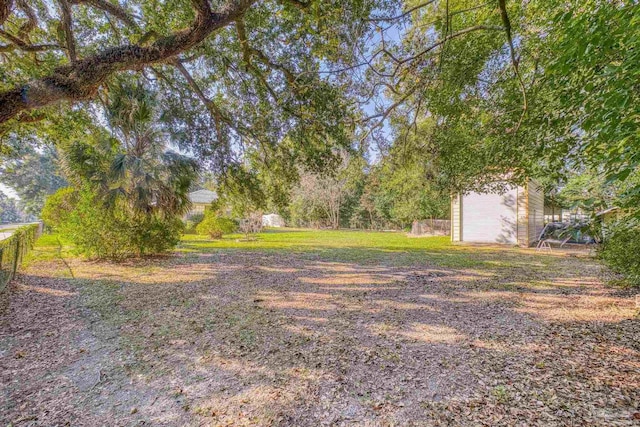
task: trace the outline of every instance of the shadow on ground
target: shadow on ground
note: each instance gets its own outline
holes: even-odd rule
[[[375,250],[357,255],[367,262],[338,262],[341,250],[300,252],[220,250],[184,253],[173,258],[117,264],[71,261],[33,264],[16,282],[5,302],[0,341],[2,386],[1,421],[18,425],[95,425],[109,418],[116,425],[293,425],[633,425],[640,400],[640,333],[633,296],[602,285],[602,270],[592,259],[555,254],[543,255],[488,248],[472,254],[463,249],[454,253],[421,251],[407,258]]]

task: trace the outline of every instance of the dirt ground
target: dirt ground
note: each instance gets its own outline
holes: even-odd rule
[[[62,260],[33,263],[0,298],[0,426],[139,426],[215,426],[276,425],[291,426],[520,425],[615,426],[640,425],[640,322],[634,293],[604,285],[602,268],[592,258],[524,252],[514,257],[514,249],[494,249],[484,268],[456,268],[423,262],[402,267],[393,262],[358,263],[336,262],[311,253],[300,253],[221,250],[118,264]],[[505,267],[501,251],[518,261]]]

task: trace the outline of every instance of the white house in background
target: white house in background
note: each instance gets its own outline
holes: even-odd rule
[[[189,201],[190,199],[192,205],[190,210],[187,214],[186,217],[199,213],[204,213],[205,208],[211,205],[212,202],[218,198],[216,192],[207,190],[197,190],[199,191],[190,192],[188,195]]]
[[[453,242],[496,243],[518,245],[527,247],[537,241],[544,227],[544,195],[541,187],[534,180],[528,180],[524,186],[512,186],[502,193],[485,193],[473,192],[466,194],[456,194],[451,197],[451,237]]]
[[[280,216],[280,215],[274,213],[270,214],[262,215],[262,226],[265,227],[284,227],[285,225],[284,219]]]

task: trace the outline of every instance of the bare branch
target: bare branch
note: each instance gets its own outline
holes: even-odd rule
[[[362,120],[363,122],[367,122],[371,120],[379,117],[381,118],[376,126],[379,126],[387,119],[391,112],[404,103],[408,98],[414,94],[417,89],[417,85],[405,93],[400,99],[399,99],[386,109],[383,112],[369,116]]]
[[[64,48],[54,44],[46,44],[32,45],[28,44],[21,39],[3,30],[0,30],[0,37],[12,43],[11,44],[5,45],[0,45],[0,52],[10,52],[16,50],[27,52],[37,52],[53,50],[64,50]]]
[[[399,15],[391,17],[373,17],[367,20],[373,22],[383,22],[399,20],[404,18],[414,12],[431,4],[435,3],[435,0],[431,0],[424,2],[413,7],[405,11]]]
[[[10,42],[18,46],[22,47],[27,45],[28,44],[21,39],[11,34],[4,30],[0,29],[0,37],[1,37]]]
[[[448,41],[454,38],[476,31],[483,30],[487,30],[502,31],[503,27],[482,25],[476,25],[478,26],[469,27],[454,33],[452,33],[438,41],[434,43],[428,47],[414,55],[404,58],[397,63],[400,65],[415,60],[436,48],[444,44]]]
[[[519,70],[519,59],[517,57],[513,41],[511,24],[506,7],[506,0],[498,0],[500,10],[505,32],[507,37],[512,65],[517,78],[523,99],[523,110],[520,118],[513,133],[517,133],[523,120],[528,108],[528,105],[526,89],[523,79]]]
[[[18,32],[18,37],[22,39],[27,38],[30,32],[37,27],[37,17],[32,7],[24,0],[18,0],[17,5],[23,12],[27,16],[27,20],[20,28]]]
[[[171,62],[183,76],[191,88],[196,94],[207,109],[215,122],[218,139],[222,142],[223,136],[220,121],[231,122],[225,116],[215,103],[208,98],[183,64],[177,59]]]
[[[59,0],[60,6],[61,7],[62,23],[65,35],[65,42],[67,46],[67,53],[69,58],[72,63],[76,63],[77,59],[75,40],[73,32],[73,25],[70,6],[67,0]]]
[[[415,60],[444,44],[450,40],[475,31],[485,30],[498,31],[503,31],[503,27],[497,26],[477,25],[452,33],[415,54],[401,59],[394,56],[391,52],[386,49],[380,49],[373,54],[369,59],[365,58],[359,63],[338,69],[323,71],[318,71],[319,74],[334,74],[353,70],[367,65],[374,73],[381,77],[393,77],[397,74],[401,67],[407,63]],[[383,73],[377,70],[372,64],[373,59],[382,53],[392,59],[396,66],[392,73]]]

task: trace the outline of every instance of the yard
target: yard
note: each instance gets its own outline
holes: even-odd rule
[[[80,261],[54,236],[42,236],[25,270],[9,291],[0,296],[0,424],[15,425],[113,425],[280,425],[303,426],[334,425],[638,425],[640,421],[640,324],[634,291],[606,285],[608,273],[584,252],[558,251],[544,253],[507,247],[453,246],[446,237],[409,238],[399,233],[288,230],[263,232],[255,241],[243,241],[239,235],[215,242],[187,235],[174,255],[120,263]]]

